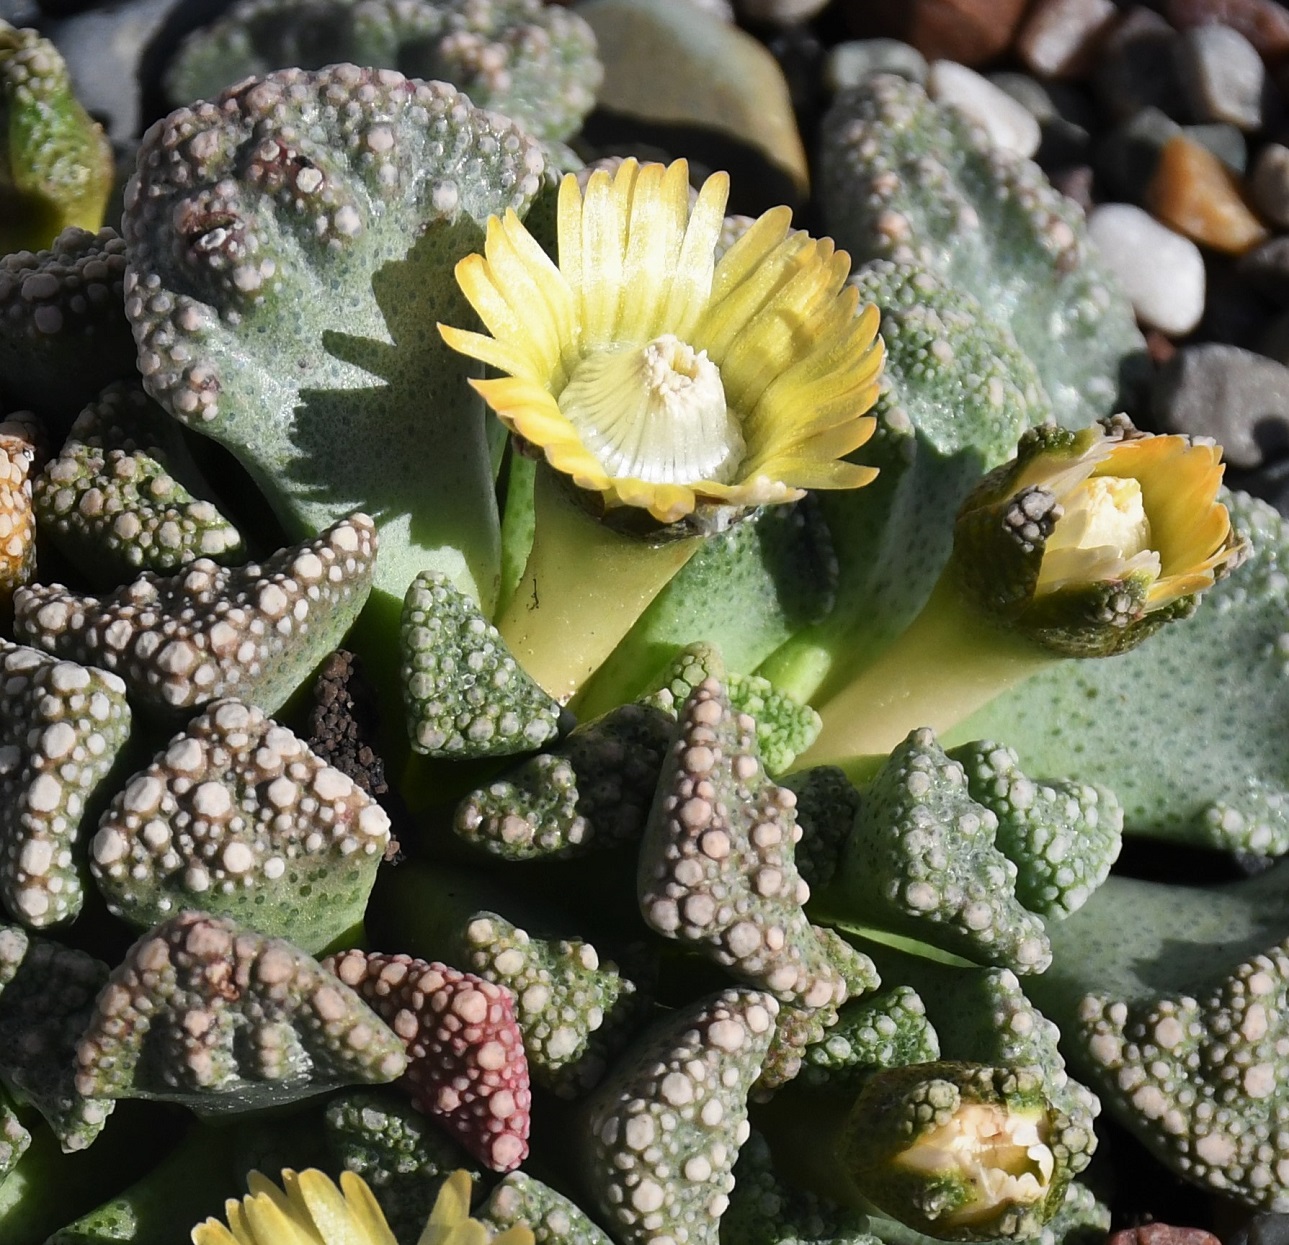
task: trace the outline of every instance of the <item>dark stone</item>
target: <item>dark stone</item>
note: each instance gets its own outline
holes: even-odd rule
[[[1114,119],[1124,121],[1146,107],[1154,107],[1173,117],[1184,117],[1185,99],[1176,64],[1175,49],[1180,36],[1163,18],[1143,5],[1130,10],[1119,26],[1110,32],[1103,43],[1093,81],[1098,98],[1106,112]]]
[[[1153,416],[1166,431],[1211,437],[1224,447],[1224,459],[1237,468],[1255,468],[1289,454],[1289,369],[1262,355],[1236,347],[1211,342],[1183,347],[1158,373],[1152,395]]]

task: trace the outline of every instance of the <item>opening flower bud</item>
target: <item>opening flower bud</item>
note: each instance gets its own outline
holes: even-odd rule
[[[1157,436],[1137,431],[1124,416],[1078,432],[1047,426],[1030,430],[1021,441],[1016,458],[988,475],[962,506],[955,531],[954,567],[959,588],[986,612],[1064,656],[1104,656],[1128,650],[1168,620],[1189,615],[1195,608],[1196,596],[1238,563],[1245,548],[1217,497],[1223,474],[1220,447],[1177,435]]]
[[[968,1103],[941,1125],[929,1131],[893,1161],[899,1166],[934,1178],[947,1179],[970,1192],[967,1200],[943,1220],[947,1227],[973,1224],[993,1217],[1006,1205],[1032,1205],[1045,1199],[1057,1162],[1047,1142],[1047,1121],[1040,1112],[1010,1112],[996,1105]]]

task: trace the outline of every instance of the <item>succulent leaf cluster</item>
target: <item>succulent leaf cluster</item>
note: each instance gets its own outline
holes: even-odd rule
[[[410,77],[447,81],[469,95],[477,106],[510,115],[540,139],[563,140],[575,132],[594,103],[602,72],[592,31],[579,15],[532,0],[263,0],[241,0],[213,24],[190,34],[166,69],[166,91],[174,106],[214,97],[234,82],[291,66],[312,70],[340,61],[398,70]]]
[[[1013,495],[1025,472],[1137,434],[1121,421],[1095,429],[1142,346],[1126,303],[1093,256],[1078,217],[1032,166],[992,150],[966,121],[890,77],[842,94],[824,125],[823,214],[862,266],[789,226],[787,210],[720,222],[724,180],[686,196],[684,164],[552,182],[600,81],[593,40],[577,14],[532,0],[245,0],[187,44],[168,77],[180,107],[145,136],[120,238],[95,216],[100,143],[43,44],[0,24],[0,111],[42,145],[5,148],[0,208],[0,255],[0,394],[10,415],[0,426],[0,610],[13,606],[0,647],[0,938],[0,1239],[63,1178],[49,1162],[117,1128],[100,1207],[50,1240],[81,1245],[149,1213],[170,1225],[256,1164],[362,1175],[398,1241],[437,1240],[639,1245],[902,1245],[929,1240],[1071,1242],[1109,1222],[1081,1175],[1096,1148],[1097,1095],[1165,1164],[1205,1187],[1278,1212],[1289,1208],[1283,1122],[1289,963],[1282,868],[1236,887],[1186,891],[1111,875],[1123,832],[1276,855],[1289,847],[1289,772],[1273,724],[1285,715],[1285,528],[1269,509],[1236,494],[1215,503],[1219,453],[1206,445],[1182,495],[1213,504],[1171,528],[1214,538],[1174,574],[1074,584],[1095,635],[1038,619],[1078,659],[1149,642],[1108,662],[1059,660],[1018,639],[1028,680],[967,720],[901,730],[872,757],[828,753],[839,722],[893,671],[894,701],[919,681],[948,702],[931,656],[899,649],[944,587],[957,514],[961,549],[995,548],[1001,513],[1042,536],[969,586],[1005,609],[1030,605],[1065,494],[1029,515]],[[828,342],[868,336],[880,304],[885,342],[848,361],[878,393],[867,446],[827,432],[855,421],[823,352],[776,392],[802,433],[775,450],[813,491],[880,472],[869,487],[734,511],[710,506],[684,531],[607,515],[528,456],[556,444],[510,378],[488,380],[435,332],[506,352],[473,318],[579,365],[577,334],[505,301],[550,294],[535,274],[568,268],[588,325],[631,320],[625,282],[585,280],[609,200],[667,180],[667,237],[687,206],[734,264],[718,325],[756,323],[755,348],[722,342],[764,393],[790,344],[774,317],[829,294]],[[575,693],[525,670],[522,620],[605,551],[667,572],[624,606],[610,573],[566,619],[570,652],[615,613],[607,655]],[[107,1120],[121,1097],[251,1119],[234,1130],[195,1125],[162,1164],[116,1172],[133,1109]],[[560,577],[535,558],[553,495],[577,543]],[[963,663],[998,655],[985,626],[958,635]],[[344,642],[373,670],[375,718]],[[1152,762],[1123,747],[1122,717],[1138,725]],[[322,668],[309,727],[298,691]],[[115,968],[86,952],[106,927]],[[578,200],[577,239],[555,208]],[[799,449],[814,437],[835,479]],[[669,272],[649,275],[662,316]]]

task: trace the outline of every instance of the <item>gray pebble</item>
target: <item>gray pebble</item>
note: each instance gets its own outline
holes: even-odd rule
[[[1036,158],[1043,167],[1061,167],[1085,160],[1094,123],[1090,101],[1078,89],[1062,83],[1045,83],[1027,74],[1004,71],[991,74],[989,80],[1028,110],[1040,122],[1041,142]]]
[[[1254,468],[1289,449],[1289,368],[1267,357],[1241,348],[1215,342],[1180,348],[1158,374],[1152,394],[1153,413],[1167,431],[1211,437],[1224,447],[1224,458],[1235,468]]]
[[[1145,107],[1107,133],[1097,145],[1094,159],[1097,176],[1110,197],[1140,204],[1157,167],[1163,146],[1181,131],[1181,127],[1157,107]]]
[[[1182,127],[1182,133],[1217,156],[1236,176],[1242,176],[1247,165],[1248,147],[1244,133],[1235,126],[1227,123],[1203,123]]]
[[[1169,115],[1181,116],[1185,100],[1177,71],[1174,50],[1180,36],[1164,18],[1143,6],[1134,7],[1103,42],[1093,80],[1098,98],[1106,112],[1119,122],[1128,119],[1145,107],[1154,107]]]
[[[732,6],[728,0],[687,0],[691,5],[726,23],[733,24],[735,20],[735,14]]]
[[[1112,0],[1040,0],[1031,9],[1016,41],[1016,52],[1030,71],[1044,78],[1081,75],[1118,12]]]
[[[1250,182],[1250,191],[1256,207],[1273,224],[1281,228],[1289,229],[1289,148],[1279,143],[1268,143],[1260,152],[1254,166]]]
[[[1212,24],[1193,27],[1183,32],[1176,47],[1178,74],[1192,117],[1198,121],[1224,121],[1248,131],[1256,131],[1262,127],[1265,95],[1268,86],[1264,64],[1255,47],[1239,32],[1227,26]]]
[[[748,21],[783,26],[790,26],[809,20],[825,7],[829,0],[735,0],[739,15]]]
[[[39,6],[32,0],[0,0],[0,19],[18,28],[34,26],[40,18]]]
[[[1088,220],[1089,235],[1127,294],[1139,321],[1170,336],[1183,336],[1195,328],[1202,316],[1205,302],[1206,276],[1203,257],[1195,243],[1165,227],[1139,207],[1129,204],[1104,204],[1093,210]]]
[[[928,71],[928,63],[925,57],[912,46],[899,40],[886,38],[876,38],[840,43],[831,49],[825,60],[823,70],[825,85],[833,93],[858,86],[875,76],[884,73],[896,74],[921,85],[925,83]]]
[[[1289,305],[1289,235],[1279,235],[1270,239],[1239,258],[1236,265],[1239,275],[1247,284],[1250,290],[1263,294],[1282,305]]]

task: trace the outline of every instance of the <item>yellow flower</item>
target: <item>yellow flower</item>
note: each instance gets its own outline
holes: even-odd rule
[[[1076,433],[1049,425],[1031,430],[1022,438],[1016,459],[988,475],[965,502],[956,521],[955,552],[958,585],[981,606],[1055,650],[1069,656],[1099,656],[1127,651],[1164,623],[1193,613],[1198,595],[1239,562],[1246,548],[1217,497],[1223,474],[1220,447],[1181,436],[1143,434],[1120,416]]]
[[[485,1225],[469,1217],[471,1181],[468,1173],[460,1169],[450,1177],[442,1187],[418,1245],[490,1245],[533,1245],[533,1234],[528,1227],[517,1225],[494,1237],[490,1236]]]
[[[372,1192],[362,1179],[350,1171],[341,1172],[339,1190],[324,1173],[311,1169],[298,1174],[288,1169],[282,1173],[285,1192],[256,1171],[247,1178],[251,1193],[240,1201],[230,1198],[225,1205],[228,1227],[213,1218],[192,1229],[192,1245],[398,1245]],[[517,1225],[494,1237],[482,1223],[469,1217],[471,1182],[467,1171],[455,1171],[442,1186],[418,1245],[533,1245],[532,1231]]]
[[[439,325],[448,345],[509,375],[473,383],[502,421],[580,488],[600,495],[606,507],[642,507],[661,523],[677,522],[703,503],[741,507],[796,500],[809,488],[857,488],[873,478],[873,469],[841,461],[870,437],[875,421],[862,416],[876,397],[883,354],[873,306],[857,315],[858,293],[846,284],[850,258],[830,241],[791,230],[788,208],[769,210],[716,262],[728,188],[725,173],[708,178],[691,209],[686,162],[662,166],[626,160],[614,175],[597,169],[582,192],[576,176],[565,176],[558,195],[558,268],[513,214],[490,219],[483,254],[467,256],[456,268],[457,281],[492,336]]]
[[[1213,586],[1218,568],[1233,557],[1239,545],[1232,536],[1228,512],[1216,499],[1223,474],[1220,446],[1192,443],[1183,436],[1171,435],[1102,442],[1097,451],[1077,467],[1082,477],[1056,496],[1064,511],[1047,540],[1036,586],[1036,595],[1057,591],[1065,585],[1148,575],[1145,608],[1148,612]]]
[[[297,1173],[287,1168],[282,1174],[285,1192],[258,1172],[251,1172],[248,1178],[250,1193],[240,1201],[231,1198],[224,1203],[228,1227],[213,1218],[191,1229],[192,1245],[398,1245],[373,1194],[362,1179],[349,1171],[341,1173],[339,1189],[323,1172],[312,1169]]]

